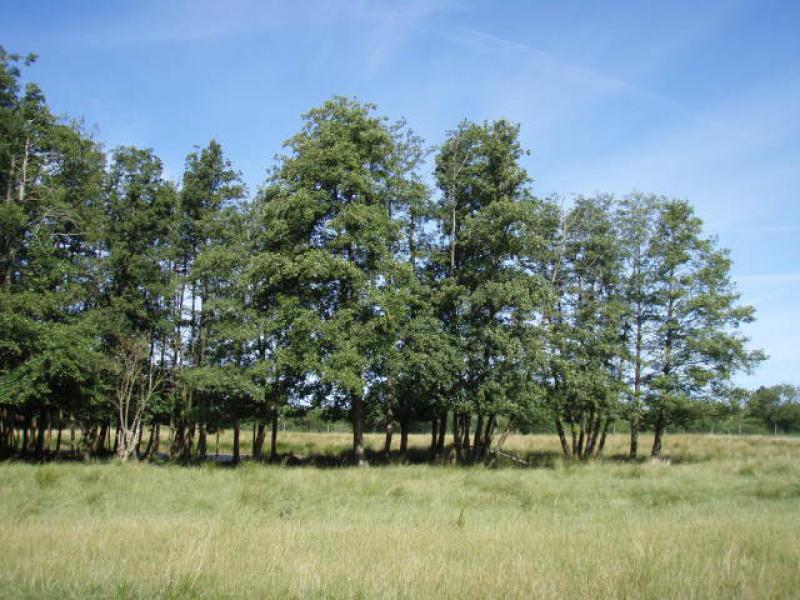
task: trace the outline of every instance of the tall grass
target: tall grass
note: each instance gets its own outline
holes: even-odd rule
[[[551,459],[545,468],[494,470],[420,465],[362,469],[285,468],[247,463],[237,468],[113,463],[31,465],[8,463],[0,465],[0,596],[39,598],[307,598],[330,597],[396,598],[571,597],[594,598],[793,598],[800,586],[800,442],[792,439],[674,436],[669,439],[670,463],[606,461],[580,465]],[[283,451],[340,451],[347,437],[287,433]],[[558,440],[545,435],[510,439],[508,448],[521,456],[547,456],[558,451]],[[626,442],[621,435],[609,441],[609,454],[622,453]],[[418,436],[413,444],[423,446],[426,436]]]

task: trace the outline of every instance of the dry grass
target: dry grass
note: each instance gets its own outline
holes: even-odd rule
[[[800,441],[791,439],[712,436],[670,436],[666,450],[672,461],[634,464],[612,461],[576,465],[548,459],[547,468],[495,470],[418,465],[360,469],[285,468],[246,464],[238,468],[98,464],[0,464],[0,596],[40,598],[264,598],[394,598],[573,597],[596,598],[793,598],[800,586]],[[349,439],[345,434],[285,434],[283,450],[340,452]],[[507,447],[522,456],[549,456],[558,450],[557,439],[546,435],[511,438]],[[609,441],[609,454],[622,453],[626,440],[621,435]],[[424,447],[427,436],[414,436],[413,446]],[[383,440],[377,435],[369,441],[378,448]]]

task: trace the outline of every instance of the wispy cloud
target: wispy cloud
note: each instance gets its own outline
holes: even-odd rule
[[[347,2],[318,0],[299,4],[287,2],[266,2],[259,0],[229,0],[223,3],[212,0],[183,0],[175,2],[145,2],[128,5],[126,14],[113,20],[103,19],[94,27],[84,25],[79,36],[70,39],[78,45],[106,47],[135,44],[200,41],[270,30],[285,26],[296,26],[301,23],[332,26],[348,23],[362,24],[362,35],[380,42],[375,44],[375,54],[380,62],[382,56],[390,53],[403,31],[420,20],[450,5],[450,0],[415,0],[403,3],[383,3],[360,1]]]
[[[464,28],[448,31],[441,35],[450,42],[465,46],[475,51],[492,55],[501,61],[517,65],[526,74],[537,80],[559,81],[569,86],[592,92],[592,96],[603,94],[630,94],[679,109],[686,109],[670,98],[646,89],[619,78],[581,64],[564,60],[551,53],[527,44],[507,39],[474,29]],[[513,90],[504,90],[504,93],[513,93]],[[592,97],[583,96],[585,101]]]

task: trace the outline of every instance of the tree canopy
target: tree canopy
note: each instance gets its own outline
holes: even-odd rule
[[[304,114],[301,130],[288,140],[263,186],[251,197],[217,140],[188,153],[181,181],[169,181],[153,149],[122,146],[108,153],[75,121],[54,117],[39,86],[21,83],[23,70],[36,59],[0,52],[0,441],[2,453],[45,453],[44,432],[53,426],[81,428],[82,452],[99,453],[113,430],[119,458],[157,453],[161,426],[173,430],[167,454],[186,458],[206,456],[208,432],[233,426],[237,441],[242,420],[255,423],[254,457],[277,460],[278,419],[288,411],[315,408],[349,416],[353,430],[353,461],[365,465],[364,430],[380,426],[385,432],[387,457],[398,426],[403,457],[412,426],[430,423],[432,460],[489,461],[497,449],[497,433],[549,424],[558,432],[565,457],[587,458],[602,453],[609,425],[629,421],[632,457],[637,455],[639,429],[655,431],[652,455],[660,455],[664,432],[698,410],[733,395],[732,376],[764,358],[750,348],[741,327],[754,319],[753,308],[741,304],[730,275],[731,261],[686,201],[645,194],[580,196],[569,202],[536,196],[523,164],[518,125],[505,120],[458,123],[434,152],[432,173],[425,173],[428,149],[404,121],[390,122],[371,104],[336,96]],[[796,394],[760,389],[750,407],[775,427],[789,428]],[[269,454],[263,451],[267,426],[271,429]]]

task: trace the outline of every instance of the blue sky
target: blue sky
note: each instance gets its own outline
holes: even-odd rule
[[[800,201],[800,3],[763,0],[710,2],[617,2],[555,1],[267,2],[262,0],[101,2],[0,0],[0,42],[10,51],[40,53],[30,76],[42,84],[55,111],[84,117],[107,147],[130,144],[153,147],[164,160],[168,176],[178,179],[186,152],[216,137],[254,191],[285,139],[299,128],[301,113],[335,93],[378,103],[380,112],[392,118],[402,117],[432,145],[463,118],[478,120],[506,117],[521,124],[523,144],[532,152],[525,160],[538,195],[642,190],[688,199],[733,256],[735,275],[745,301],[756,306],[759,320],[747,329],[754,343],[772,357],[753,375],[738,378],[742,384],[800,383]]]

